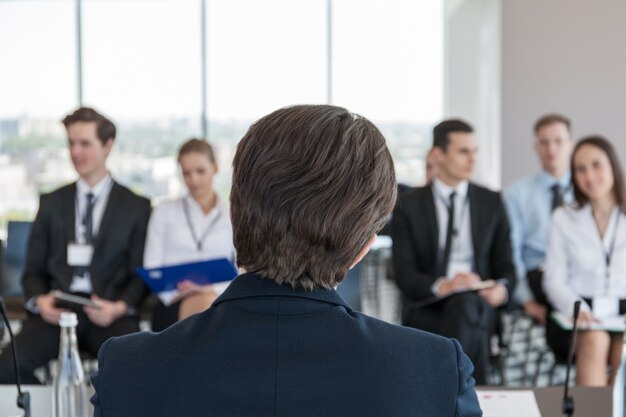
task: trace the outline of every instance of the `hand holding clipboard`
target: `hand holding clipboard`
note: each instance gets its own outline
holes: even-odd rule
[[[464,288],[455,290],[443,296],[438,295],[434,295],[423,300],[407,305],[407,308],[412,309],[417,309],[422,308],[461,293],[481,291],[487,289],[495,288],[498,285],[505,285],[509,282],[507,278],[502,278],[495,280],[484,280],[473,283]]]
[[[222,258],[213,260],[175,265],[147,269],[143,268],[138,268],[138,274],[150,288],[155,293],[176,290],[179,283],[186,280],[199,285],[207,285],[232,280],[239,274],[234,265],[227,258]]]

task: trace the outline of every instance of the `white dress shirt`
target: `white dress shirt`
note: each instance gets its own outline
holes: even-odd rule
[[[450,195],[456,191],[455,202],[455,211],[454,228],[457,232],[453,234],[449,259],[447,277],[452,278],[458,273],[468,273],[473,271],[474,253],[472,238],[470,208],[469,200],[467,196],[468,188],[468,181],[463,181],[453,188],[447,185],[438,179],[434,179],[433,186],[439,234],[439,253],[442,257],[445,249],[449,212]]]
[[[549,300],[555,308],[565,314],[571,316],[575,301],[596,296],[610,295],[622,299],[626,299],[626,216],[618,208],[614,209],[603,237],[601,237],[594,219],[591,206],[588,204],[579,209],[574,206],[562,207],[556,210],[553,216],[546,259],[543,286]],[[590,312],[589,305],[583,301],[582,308]],[[607,255],[610,255],[610,265],[607,265]]]
[[[83,219],[87,210],[87,194],[92,193],[94,197],[92,216],[92,227],[94,239],[98,235],[105,210],[113,184],[114,183],[109,173],[105,177],[92,187],[80,177],[76,183],[75,214],[75,240],[80,242],[81,236],[84,232],[82,225]],[[89,272],[87,270],[82,276],[74,275],[69,290],[73,292],[91,293],[93,289]]]
[[[149,222],[144,253],[144,267],[151,268],[223,258],[235,261],[235,254],[229,208],[226,202],[218,196],[216,206],[206,215],[198,204],[190,195],[173,201],[164,202],[154,209]],[[213,285],[214,290],[219,294],[223,292],[230,282],[225,282]],[[159,295],[163,302],[168,305],[175,293]],[[190,221],[188,224],[186,211]],[[194,230],[192,234],[190,223]]]

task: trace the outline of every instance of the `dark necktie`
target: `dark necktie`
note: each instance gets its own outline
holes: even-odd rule
[[[86,209],[85,214],[83,218],[83,225],[85,228],[85,239],[87,243],[92,243],[94,238],[93,233],[93,217],[94,197],[93,193],[89,192],[86,197]]]
[[[562,190],[559,184],[555,184],[551,187],[552,193],[552,211],[561,206],[565,203],[564,202]]]
[[[449,261],[452,243],[453,238],[455,233],[454,228],[455,206],[455,202],[456,192],[451,192],[450,199],[448,207],[448,220],[446,232],[446,238],[444,250],[443,257],[441,261],[440,276],[447,276],[448,265]]]
[[[93,216],[94,196],[91,192],[86,195],[86,207],[85,214],[82,220],[82,224],[84,228],[84,235],[85,243],[89,244],[93,243]],[[87,267],[83,266],[79,266],[74,268],[74,274],[78,276],[84,276],[87,271]]]

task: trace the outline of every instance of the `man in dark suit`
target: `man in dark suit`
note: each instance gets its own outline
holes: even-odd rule
[[[114,142],[116,129],[111,121],[90,108],[80,108],[62,120],[67,130],[71,159],[79,177],[78,181],[41,197],[39,210],[32,227],[22,281],[29,314],[17,339],[19,350],[21,381],[27,383],[38,383],[32,372],[58,355],[60,329],[58,323],[60,313],[68,309],[76,310],[80,319],[77,330],[79,347],[95,356],[105,339],[139,330],[137,311],[148,290],[134,272],[141,264],[146,230],[150,212],[150,202],[115,182],[108,172],[105,163]],[[54,294],[56,290],[89,297],[97,304],[97,308],[64,305],[56,300]],[[0,383],[12,383],[15,377],[10,352],[6,350],[0,357]]]
[[[437,159],[438,173],[431,183],[401,196],[392,221],[393,259],[396,281],[403,295],[403,324],[449,337],[458,339],[475,366],[474,376],[478,384],[485,384],[489,357],[489,337],[496,329],[499,309],[506,305],[513,290],[515,273],[512,260],[508,221],[503,203],[499,194],[469,182],[473,171],[476,153],[475,138],[471,126],[461,120],[447,120],[434,127],[434,153]],[[507,279],[490,288],[466,292],[484,280]]]
[[[253,124],[240,143],[235,156],[231,200],[231,215],[239,265],[249,272],[236,278],[208,311],[195,315],[159,333],[141,333],[107,341],[99,352],[99,371],[92,378],[96,393],[92,399],[96,416],[302,416],[481,416],[470,373],[473,368],[457,342],[434,335],[385,323],[353,311],[335,290],[350,267],[354,266],[367,252],[395,204],[396,188],[392,159],[380,132],[367,120],[336,106],[293,106],[276,111]]]

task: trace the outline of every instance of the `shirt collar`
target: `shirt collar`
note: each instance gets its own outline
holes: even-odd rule
[[[188,194],[184,197],[189,207],[193,207],[191,208],[198,213],[200,213],[203,217],[207,217],[216,215],[221,214],[228,213],[226,202],[215,192],[216,198],[216,202],[214,207],[209,213],[205,214],[198,202],[190,195]]]
[[[571,173],[569,170],[563,175],[559,178],[554,177],[544,170],[539,175],[539,179],[542,184],[549,188],[557,184],[559,185],[562,190],[567,189],[571,184]]]
[[[81,178],[78,179],[76,183],[78,193],[81,195],[85,195],[90,192],[94,194],[94,196],[98,196],[102,192],[109,186],[112,185],[112,180],[111,176],[108,172],[107,175],[92,187],[84,180]]]
[[[225,301],[237,299],[257,297],[286,297],[293,298],[308,299],[345,307],[349,311],[353,310],[346,301],[333,289],[316,288],[312,291],[308,291],[301,288],[294,288],[288,284],[284,284],[280,285],[271,279],[265,278],[253,273],[246,273],[237,277],[232,281],[224,292],[213,304],[215,306]]]
[[[469,182],[466,180],[462,181],[455,187],[451,187],[443,182],[436,177],[433,181],[434,190],[440,197],[446,201],[448,201],[452,192],[456,192],[456,201],[460,201],[466,198]]]

